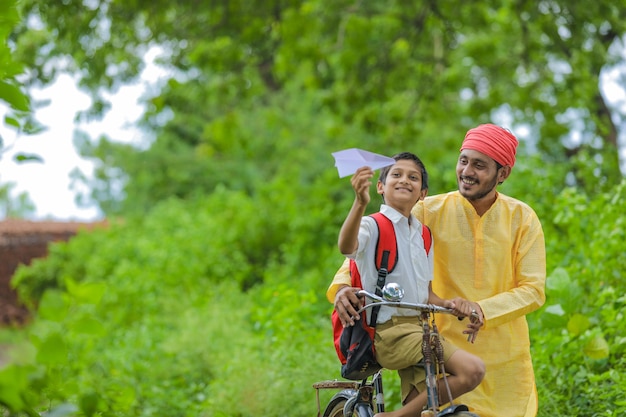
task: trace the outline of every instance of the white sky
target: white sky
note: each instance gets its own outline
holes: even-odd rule
[[[5,183],[12,182],[17,184],[11,191],[13,196],[26,191],[37,208],[34,219],[79,220],[92,220],[98,218],[100,214],[95,208],[78,208],[74,202],[74,192],[70,190],[70,179],[69,174],[75,167],[86,173],[91,174],[91,163],[81,158],[76,151],[73,144],[74,130],[78,128],[87,132],[94,139],[105,133],[111,137],[130,143],[139,132],[127,127],[140,117],[142,109],[136,102],[141,92],[139,86],[128,87],[123,89],[113,98],[112,107],[102,121],[75,126],[74,119],[78,111],[85,110],[91,105],[91,99],[77,89],[72,79],[66,75],[61,75],[51,87],[30,92],[35,100],[51,99],[50,105],[36,111],[36,117],[39,122],[48,128],[40,134],[32,136],[24,135],[16,137],[16,131],[0,125],[0,133],[4,139],[4,147],[11,146],[10,150],[2,155],[0,162],[0,182]],[[14,155],[19,153],[36,154],[43,158],[43,162],[14,162]],[[6,108],[0,110],[3,121]]]
[[[147,57],[148,66],[137,84],[123,87],[111,97],[111,109],[107,111],[103,120],[86,124],[74,125],[74,118],[78,112],[87,109],[91,104],[91,99],[84,93],[78,90],[74,81],[69,75],[60,75],[54,84],[42,90],[32,90],[31,94],[36,101],[50,100],[50,104],[37,110],[35,114],[38,121],[49,128],[40,134],[31,136],[27,135],[16,137],[16,132],[4,125],[4,117],[7,111],[7,107],[0,103],[0,134],[4,140],[4,148],[11,148],[0,157],[0,183],[5,184],[11,182],[15,184],[10,194],[14,197],[23,192],[27,192],[31,201],[36,205],[36,212],[31,220],[41,220],[45,219],[86,221],[97,220],[103,216],[95,207],[88,208],[78,207],[75,203],[76,191],[70,189],[70,172],[77,168],[89,176],[92,171],[92,163],[79,156],[73,144],[74,131],[78,129],[86,131],[93,140],[106,133],[111,140],[137,144],[146,143],[143,139],[144,134],[133,126],[143,113],[144,108],[137,102],[148,86],[162,76],[163,72],[152,64],[157,52],[152,50]],[[18,153],[35,154],[43,158],[44,162],[14,162],[14,155]]]

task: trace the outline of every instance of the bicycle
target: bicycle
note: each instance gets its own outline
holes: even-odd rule
[[[359,290],[358,294],[373,301],[360,308],[357,314],[376,305],[412,309],[420,312],[424,333],[422,348],[423,357],[422,361],[426,374],[427,408],[422,411],[421,417],[480,417],[474,413],[470,412],[466,405],[454,403],[447,380],[443,357],[443,349],[440,342],[438,330],[434,320],[434,313],[452,314],[452,310],[443,307],[427,304],[406,303],[401,301],[405,291],[397,284],[388,282],[383,288],[381,297],[363,290]],[[312,385],[316,390],[318,417],[373,417],[375,408],[377,413],[385,411],[383,392],[382,369],[371,376],[361,381],[341,381],[335,380],[318,382]],[[319,389],[342,389],[335,394],[326,406],[322,415],[319,394]],[[440,378],[443,382],[447,396],[450,400],[448,406],[440,410],[438,386],[437,382]]]

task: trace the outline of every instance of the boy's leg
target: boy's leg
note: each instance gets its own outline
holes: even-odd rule
[[[418,416],[427,402],[427,393],[423,388],[419,394],[416,388],[424,385],[424,370],[415,366],[422,357],[421,350],[423,332],[420,323],[397,323],[390,327],[382,325],[377,326],[376,341],[377,359],[382,366],[388,369],[398,369],[400,374],[403,387],[403,407],[395,411],[376,414],[381,417],[393,417]],[[449,375],[448,381],[454,398],[475,388],[482,380],[485,370],[485,366],[481,359],[467,352],[458,349],[444,339],[442,339],[444,350],[446,371]],[[448,402],[447,393],[443,387],[440,391],[440,403]]]
[[[376,414],[374,417],[414,417],[419,416],[421,412],[424,408],[427,402],[426,397],[426,392],[418,393],[414,387],[405,400],[404,405],[400,409],[395,411]]]
[[[449,375],[447,378],[452,396],[455,398],[474,389],[479,385],[483,378],[485,373],[485,366],[483,361],[478,357],[460,349],[455,351],[449,359],[444,363],[446,371]],[[449,402],[450,400],[442,383],[440,383],[439,395],[441,404]]]
[[[454,398],[472,390],[482,381],[485,371],[485,367],[483,362],[480,358],[465,351],[459,349],[454,351],[450,357],[445,362],[446,372],[449,374],[447,378],[451,393]],[[411,417],[418,416],[427,404],[427,394],[425,390],[419,393],[414,387],[405,398],[403,407],[398,410],[377,414],[376,417]],[[438,382],[440,404],[444,404],[450,401],[445,388],[441,379]],[[409,370],[401,370],[405,372]]]
[[[426,403],[426,393],[419,394],[415,386],[424,386],[424,369],[416,365],[422,358],[421,348],[423,339],[422,327],[417,319],[413,317],[413,322],[394,323],[392,326],[378,325],[376,335],[376,344],[377,358],[380,364],[387,369],[395,369],[399,372],[402,388],[403,408],[394,411],[382,413],[375,415],[382,417],[413,417],[418,416]]]

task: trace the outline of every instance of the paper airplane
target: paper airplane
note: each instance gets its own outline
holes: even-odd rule
[[[360,149],[356,148],[352,148],[332,153],[335,160],[335,165],[339,173],[339,177],[341,178],[355,173],[358,168],[367,166],[374,170],[397,163],[393,158],[381,155]]]

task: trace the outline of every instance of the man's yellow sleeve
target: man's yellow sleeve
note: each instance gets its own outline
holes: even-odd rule
[[[344,262],[340,268],[335,275],[332,282],[329,287],[326,294],[327,298],[330,302],[334,304],[336,294],[341,287],[346,286],[351,286],[351,279],[349,265],[349,259],[345,258]]]

